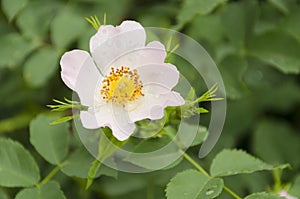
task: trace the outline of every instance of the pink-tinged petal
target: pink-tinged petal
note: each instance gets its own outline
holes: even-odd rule
[[[287,191],[283,190],[279,192],[279,196],[285,197],[287,199],[297,199],[299,198],[289,195]]]
[[[121,29],[119,30],[125,32],[126,32],[134,30],[138,30],[142,29],[144,32],[144,30],[143,26],[139,23],[135,21],[131,20],[126,20],[124,21],[120,24],[121,25],[116,27]],[[143,43],[145,46],[145,41],[147,41],[143,39]],[[146,38],[146,35],[142,35],[145,36]]]
[[[173,91],[172,92],[164,94],[161,94],[165,101],[164,105],[163,103],[164,107],[173,106],[181,106],[185,104],[185,101],[180,94],[180,93]]]
[[[96,34],[91,38],[90,43],[90,49],[93,57],[97,65],[103,72],[105,75],[105,71],[110,67],[114,60],[130,51],[141,48],[145,46],[146,38],[145,30],[138,22],[132,21],[124,21],[121,25],[116,27],[110,26],[101,26]]]
[[[107,127],[111,128],[113,134],[118,140],[122,141],[128,139],[133,133],[136,127],[134,123],[130,122],[127,112],[125,111],[123,107],[110,104],[106,104],[106,105],[99,107],[98,106],[98,110],[81,111],[80,113],[80,117],[83,127],[90,129],[96,129],[102,127]]]
[[[90,42],[90,50],[93,51],[99,46],[105,42],[110,38],[118,34],[118,30],[114,26],[110,25],[101,25],[96,34],[91,37]]]
[[[145,47],[126,52],[125,54],[117,58],[111,65],[117,68],[121,67],[122,66],[127,66],[133,69],[137,68],[144,65],[153,64],[163,64],[166,56],[166,53],[164,45],[157,41],[155,41],[150,43]]]
[[[175,66],[171,64],[167,63],[163,63],[165,64],[154,64],[144,65],[140,67],[136,68],[142,82],[144,86],[145,90],[153,88],[158,88],[155,90],[161,89],[161,92],[169,91],[178,83],[179,79],[179,72]]]
[[[61,75],[62,79],[67,86],[71,89],[74,90],[74,89],[78,74],[81,68],[88,58],[89,60],[90,58],[90,56],[88,52],[80,50],[71,50],[73,51],[66,52],[62,57],[60,61],[61,69]]]
[[[183,98],[181,97],[179,93],[175,92],[170,92],[163,94],[151,94],[147,93],[144,97],[137,101],[132,103],[129,103],[126,107],[130,118],[133,122],[138,121],[144,119],[149,119],[154,120],[161,119],[164,115],[164,109],[169,106],[180,106],[184,104],[185,102]]]
[[[146,48],[151,49],[151,56],[146,55],[148,56],[146,57],[145,55],[145,64],[149,63],[153,63],[153,60],[155,60],[154,64],[155,63],[164,63],[164,61],[167,55],[167,53],[164,45],[158,41],[153,41],[147,44]],[[149,60],[146,59],[148,58]]]

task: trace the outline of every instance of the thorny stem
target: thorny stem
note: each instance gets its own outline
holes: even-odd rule
[[[204,169],[194,160],[186,153],[182,150],[180,150],[180,152],[186,160],[190,163],[198,170],[203,174],[206,176],[211,177],[205,169]],[[224,185],[223,189],[236,199],[243,199],[239,196],[233,191],[229,188],[225,186]]]

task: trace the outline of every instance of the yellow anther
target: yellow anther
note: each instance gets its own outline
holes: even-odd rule
[[[100,91],[101,95],[102,95],[104,100],[108,102],[112,102],[123,106],[128,102],[137,100],[140,97],[145,95],[142,92],[143,84],[139,79],[139,75],[136,69],[132,70],[131,71],[129,67],[122,66],[121,68],[117,69],[116,69],[112,67],[110,72],[108,76],[102,81],[103,85],[101,90]]]

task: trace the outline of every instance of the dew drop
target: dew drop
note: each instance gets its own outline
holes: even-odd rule
[[[214,190],[207,190],[206,193],[207,197],[208,196],[214,193]]]

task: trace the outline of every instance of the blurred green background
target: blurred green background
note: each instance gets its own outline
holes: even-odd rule
[[[226,123],[219,142],[209,156],[199,162],[206,167],[217,152],[224,148],[241,148],[269,163],[290,163],[293,169],[284,171],[282,178],[284,182],[292,182],[300,172],[300,12],[300,0],[234,0],[230,1],[220,0],[68,0],[1,0],[0,27],[0,136],[10,137],[19,141],[33,153],[39,164],[43,177],[52,167],[37,154],[29,143],[28,128],[30,122],[38,113],[50,111],[45,106],[52,103],[52,99],[71,98],[71,92],[63,83],[60,77],[59,59],[64,52],[76,48],[88,50],[89,37],[96,32],[83,18],[96,14],[102,20],[103,13],[107,12],[107,24],[117,25],[127,19],[139,21],[143,26],[171,28],[182,32],[196,40],[209,52],[222,74],[226,89],[228,106]],[[170,178],[183,169],[191,167],[184,161],[173,169],[145,174],[133,174],[119,173],[118,180],[104,176],[98,179],[90,190],[84,191],[85,180],[67,177],[60,173],[55,177],[59,182],[67,198],[77,199],[102,198],[148,198],[164,198],[164,189]],[[265,191],[273,182],[272,175],[269,171],[255,174],[226,178],[226,184],[241,195],[257,191]],[[10,199],[19,189],[4,189]],[[192,73],[179,62],[173,61],[186,74]],[[199,147],[189,149],[189,153],[196,158]],[[200,87],[196,77],[187,75],[197,88]],[[207,125],[209,114],[202,116],[203,125]],[[225,193],[220,198],[232,198]],[[197,90],[200,95],[206,90]]]

